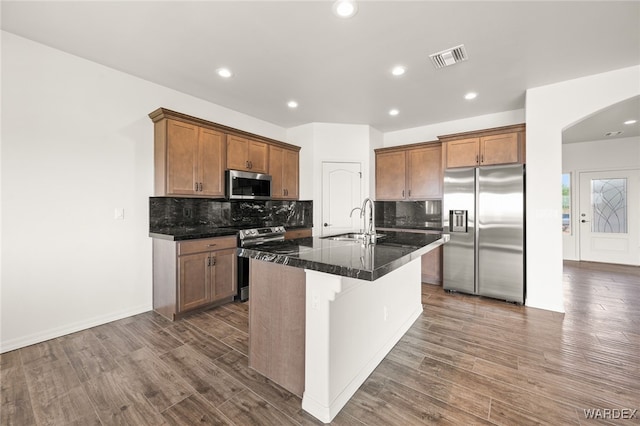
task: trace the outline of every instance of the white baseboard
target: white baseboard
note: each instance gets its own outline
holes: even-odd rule
[[[38,343],[97,326],[152,310],[152,304],[146,304],[120,311],[100,316],[86,319],[67,325],[42,331],[6,341],[0,341],[0,354]]]

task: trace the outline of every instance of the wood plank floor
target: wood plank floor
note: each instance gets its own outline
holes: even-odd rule
[[[640,268],[586,263],[564,262],[565,315],[472,296],[445,293],[441,287],[423,284],[423,314],[333,421],[338,425],[497,424],[504,425],[552,424],[640,424],[640,412],[631,417],[634,409],[640,409]],[[205,424],[236,425],[279,425],[320,424],[301,409],[301,400],[247,367],[248,305],[237,303],[202,312],[172,324],[152,311],[0,355],[2,400],[0,425],[182,425]],[[599,419],[587,420],[585,410],[598,410]]]

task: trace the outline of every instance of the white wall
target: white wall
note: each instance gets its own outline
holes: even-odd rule
[[[287,129],[287,141],[293,144],[301,147],[299,159],[299,186],[300,184],[299,197],[302,200],[312,200],[314,196],[314,176],[313,172],[314,168],[314,129],[313,125],[303,125],[298,127]],[[315,206],[315,210],[320,206]]]
[[[631,137],[629,138],[622,138],[566,144],[562,144],[562,173],[570,173],[572,185],[571,201],[572,207],[572,234],[563,234],[563,258],[569,260],[579,260],[579,227],[577,222],[578,216],[579,173],[587,171],[616,170],[633,168],[640,169],[640,137]],[[631,216],[630,220],[640,220]]]
[[[2,31],[2,190],[0,348],[2,352],[151,309],[151,240],[148,236],[148,198],[153,192],[153,125],[147,114],[160,106],[279,140],[285,140],[285,129],[21,38]],[[124,220],[114,221],[114,208],[124,208]]]
[[[314,235],[321,235],[322,211],[322,162],[356,162],[362,164],[363,181],[362,190],[363,198],[369,196],[370,187],[369,183],[373,180],[371,165],[372,144],[379,143],[379,133],[371,132],[370,126],[364,125],[336,124],[327,123],[313,123],[290,129],[287,134],[288,142],[307,148],[308,152],[312,152],[311,158],[307,155],[301,161],[300,173],[301,179],[301,189],[304,185],[305,193],[311,186],[314,203]],[[376,139],[372,143],[372,136]]]
[[[508,111],[440,123],[385,133],[383,143],[385,147],[438,140],[439,136],[477,130],[511,125],[525,123],[525,114],[523,109],[519,110]]]
[[[562,269],[562,260],[561,205],[560,177],[562,172],[562,130],[591,114],[605,107],[640,94],[640,65],[528,90],[526,97],[527,142],[526,146],[527,170],[527,305],[540,308],[563,312]]]
[[[376,192],[375,191],[376,180],[375,159],[375,149],[383,148],[384,144],[384,134],[376,129],[370,128],[369,140],[370,144],[369,155],[369,164],[371,177],[369,181],[369,194],[371,198],[375,199]]]

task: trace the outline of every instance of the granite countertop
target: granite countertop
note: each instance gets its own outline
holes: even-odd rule
[[[214,227],[210,225],[197,225],[193,226],[182,226],[158,228],[149,232],[149,237],[174,241],[178,241],[205,238],[210,238],[236,235],[240,229],[248,229],[258,227],[257,225],[251,225],[235,227]],[[287,226],[285,230],[307,229],[313,226]]]
[[[189,240],[193,239],[208,238],[227,236],[237,235],[239,229],[231,228],[221,228],[213,227],[210,225],[202,225],[200,226],[192,226],[170,227],[156,229],[149,232],[149,237],[174,241]]]
[[[385,235],[376,244],[367,245],[354,241],[337,241],[324,238],[315,237],[267,243],[256,247],[238,249],[239,256],[348,277],[373,281],[421,256],[429,251],[446,242],[449,238],[448,234],[434,234],[386,231],[378,233]]]

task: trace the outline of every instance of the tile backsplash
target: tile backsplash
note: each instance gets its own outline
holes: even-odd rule
[[[424,228],[442,228],[442,200],[429,200],[425,201],[375,201],[376,227],[397,227],[423,229]]]
[[[277,200],[263,201],[230,201],[198,198],[158,197],[149,197],[149,220],[150,232],[173,227],[209,226],[214,227],[255,227],[281,225],[288,227],[313,227],[313,201],[281,201]]]

